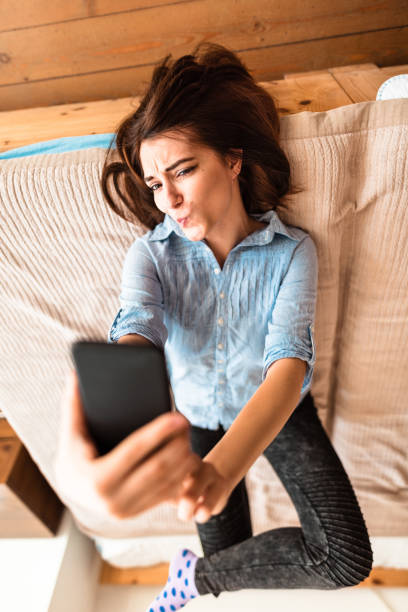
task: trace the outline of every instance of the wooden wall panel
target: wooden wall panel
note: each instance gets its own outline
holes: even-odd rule
[[[281,79],[285,73],[370,62],[381,66],[406,63],[408,59],[408,3],[394,0],[385,3],[379,0],[344,0],[334,8],[322,0],[293,0],[289,7],[281,1],[259,0],[184,0],[178,3],[161,0],[119,0],[112,11],[106,0],[65,3],[50,7],[42,0],[35,3],[35,15],[30,0],[25,0],[15,9],[12,0],[3,1],[3,20],[0,12],[0,110],[7,110],[138,95],[142,92],[151,75],[154,65],[169,52],[177,57],[192,50],[197,43],[203,40],[218,42],[236,51],[245,62],[257,80]]]
[[[67,2],[51,2],[47,0],[19,0],[19,2],[7,2],[3,0],[0,4],[0,32],[10,30],[18,30],[30,27],[73,20],[85,19],[97,16],[104,16],[131,11],[148,9],[154,7],[166,5],[176,5],[195,0],[117,0],[113,4],[112,0],[71,0]]]

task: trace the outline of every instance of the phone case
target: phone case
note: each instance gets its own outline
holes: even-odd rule
[[[163,350],[150,346],[83,341],[77,341],[72,346],[72,355],[78,376],[80,391],[89,433],[93,439],[100,455],[107,453],[132,432],[162,414],[171,410],[170,384]]]

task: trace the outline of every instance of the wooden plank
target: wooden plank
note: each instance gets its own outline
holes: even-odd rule
[[[9,423],[6,418],[0,418],[0,439],[5,438],[13,438],[17,437],[17,436],[14,430]]]
[[[107,100],[88,103],[61,105],[50,107],[27,109],[0,113],[0,152],[29,144],[63,137],[102,133],[113,133],[120,122],[127,115],[136,109],[139,103],[139,98],[125,98],[117,100]]]
[[[329,66],[338,66],[352,64],[363,59],[372,59],[373,49],[379,46],[378,57],[389,57],[389,62],[393,64],[406,60],[401,50],[406,47],[408,27],[397,31],[389,30],[347,37],[347,48],[343,38],[303,41],[297,43],[255,48],[237,51],[238,56],[245,62],[251,73],[257,81],[269,81],[283,78],[283,73],[312,69],[325,69]],[[32,82],[31,67],[26,65],[30,80],[10,85],[0,85],[0,111],[47,106],[69,103],[84,102],[139,95],[144,91],[153,71],[153,65],[149,65],[124,67],[112,70],[107,69],[109,62],[105,62],[103,71],[48,79]],[[175,57],[192,50],[194,42],[199,40],[192,40],[190,44],[176,45],[176,49],[170,49],[168,45],[163,43],[162,58],[166,51],[174,51]],[[86,58],[82,57],[77,61],[84,73],[83,67],[87,65]],[[226,43],[221,33],[214,38],[219,42]],[[128,62],[127,56],[122,60]]]
[[[113,133],[121,121],[138,106],[140,97],[85,103],[19,110],[0,113],[0,151],[5,151],[28,144],[62,137],[101,133]],[[316,111],[324,110],[351,103],[349,99],[328,72],[322,75],[302,78],[260,83],[274,98],[280,114],[297,113],[305,110]]]
[[[330,72],[334,70],[341,72],[346,72],[360,70],[369,70],[373,69],[378,70],[378,66],[373,63],[368,63],[364,64],[357,64],[342,66],[320,70],[303,72],[291,73],[285,73],[283,78],[297,78],[307,76],[314,76],[321,73]]]
[[[159,585],[166,584],[169,568],[169,563],[161,563],[153,566],[126,568],[118,568],[102,560],[101,568],[99,578],[99,584],[117,584],[124,585],[128,584]],[[391,587],[408,587],[408,569],[398,569],[392,568],[374,567],[367,579],[352,588],[359,588],[376,586]]]
[[[113,133],[123,119],[137,108],[140,98],[127,97],[123,99],[102,101],[9,111],[0,113],[0,151],[5,151],[36,142],[44,141],[67,136],[76,136],[101,133]],[[280,115],[290,114],[307,110],[314,112],[327,110],[352,103],[353,89],[348,90],[348,85],[343,79],[341,88],[337,81],[350,74],[355,78],[361,73],[348,70],[336,77],[331,73],[337,68],[329,68],[326,72],[315,75],[260,83],[274,99]],[[365,99],[375,99],[377,89],[373,88],[365,93]],[[387,70],[387,77],[392,76],[390,68],[377,70],[383,75]],[[402,73],[398,66],[394,66],[391,71],[396,74]],[[369,83],[369,76],[374,70],[370,68],[364,78]],[[360,102],[362,97],[362,91],[360,87]]]
[[[169,568],[169,563],[162,563],[151,566],[128,568],[119,568],[109,564],[105,561],[102,561],[99,579],[99,584],[122,584],[157,585],[164,584],[167,580]]]
[[[17,36],[15,31],[3,31],[0,35],[2,58],[1,83],[7,85],[119,69],[153,64],[170,52],[180,55],[189,52],[195,44],[202,40],[219,42],[237,51],[268,47],[275,48],[312,42],[324,42],[324,46],[340,45],[344,57],[355,55],[357,49],[349,43],[354,39],[359,40],[358,55],[364,57],[364,39],[375,36],[375,48],[386,51],[390,61],[396,50],[400,56],[406,46],[401,42],[394,45],[406,23],[407,13],[397,0],[381,4],[377,11],[368,11],[364,18],[364,30],[358,17],[367,8],[368,0],[360,0],[355,9],[329,13],[323,9],[322,1],[309,4],[296,0],[291,3],[290,28],[287,20],[282,20],[281,5],[265,0],[258,0],[256,4],[241,0],[206,0],[202,2],[192,0],[181,5],[178,11],[173,4],[132,11],[27,28],[21,36]],[[357,62],[355,57],[352,61],[330,62],[330,65]],[[384,50],[382,44],[391,31],[391,35]],[[285,56],[280,52],[280,64]],[[290,71],[289,65],[284,71]]]
[[[12,5],[12,10],[10,10],[11,1],[8,3],[4,1],[0,4],[0,32],[4,31],[26,29],[30,27],[36,27],[46,24],[83,19],[91,17],[102,16],[152,8],[165,5],[176,5],[192,1],[190,0],[116,0],[114,4],[109,0],[94,0],[88,3],[81,0],[72,0],[68,3],[51,3],[47,0],[38,0],[34,3],[30,0],[20,0]],[[385,5],[381,4],[372,9],[372,4],[367,0],[354,0],[352,10],[346,9],[341,16],[337,10],[332,13],[341,18],[349,17],[356,23],[364,21],[365,30],[371,29],[380,23],[387,27],[387,16],[392,13],[406,15],[403,4],[397,0],[392,0]],[[318,7],[321,18],[328,17],[326,4],[321,0],[314,3]],[[298,3],[292,1],[287,17],[288,21],[293,22],[294,13],[298,11]]]
[[[376,70],[380,68],[374,63],[368,63],[364,64],[355,64],[343,66],[338,66],[327,69],[331,73],[335,72],[339,73],[343,73],[359,71]]]
[[[343,72],[341,70],[331,69],[330,71],[333,76],[354,103],[358,103],[368,100],[375,100],[380,86],[389,78],[394,75],[404,73],[397,71],[389,70],[385,73],[384,69],[377,68],[377,70],[359,70]]]
[[[394,568],[374,567],[367,578],[361,583],[352,588],[379,586],[388,587],[408,587],[408,569]]]
[[[277,105],[279,114],[284,115],[305,111],[317,112],[327,110],[352,103],[352,101],[338,85],[334,78],[327,72],[325,73],[319,73],[314,76],[301,77],[290,79],[284,79],[267,83],[260,83],[274,99]]]
[[[125,98],[140,95],[145,89],[152,75],[153,65],[134,68],[103,72],[96,74],[75,76],[23,84],[7,86],[0,86],[0,111],[27,109],[42,107],[48,107],[66,104],[72,104],[79,106],[91,102]]]
[[[340,67],[363,63],[372,63],[375,48],[376,64],[386,63],[395,64],[406,63],[408,26],[395,30],[387,30],[327,39],[305,40],[301,42],[288,45],[281,45],[267,49],[256,48],[241,53],[255,79],[259,81],[282,79],[285,73],[315,70],[328,70],[333,66]],[[388,55],[390,59],[386,59]]]
[[[4,31],[25,29],[29,27],[37,27],[42,25],[109,15],[145,9],[149,9],[153,6],[173,5],[174,6],[195,0],[117,0],[113,3],[109,0],[94,0],[88,3],[81,0],[70,0],[70,2],[49,2],[49,0],[26,0],[19,0],[18,4],[14,2],[10,11],[10,3],[3,1],[0,5],[0,32]]]
[[[406,65],[399,65],[381,68],[381,72],[382,71],[384,75],[387,75],[387,78],[400,74],[408,74],[408,64],[404,64]]]
[[[21,447],[21,442],[16,438],[0,438],[0,485],[6,483],[10,475],[11,471]]]
[[[0,537],[14,538],[21,537],[53,537],[57,532],[62,516],[65,507],[41,472],[20,440],[16,438],[2,438],[0,442]]]

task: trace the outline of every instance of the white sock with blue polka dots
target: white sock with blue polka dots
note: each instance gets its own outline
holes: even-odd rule
[[[148,607],[147,612],[172,612],[180,609],[190,600],[200,595],[195,585],[194,577],[196,564],[199,557],[195,553],[188,549],[180,549],[170,563],[168,579],[166,585],[150,606]]]

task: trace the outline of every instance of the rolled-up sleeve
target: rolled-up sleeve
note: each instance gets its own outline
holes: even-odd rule
[[[307,236],[296,246],[286,273],[281,283],[268,323],[268,329],[265,341],[262,381],[265,379],[267,371],[275,360],[290,357],[297,357],[308,363],[301,391],[301,395],[311,385],[316,356],[314,337],[314,322],[317,293],[318,271],[318,264],[317,251],[314,243],[310,236]]]
[[[120,306],[108,333],[108,343],[117,342],[120,337],[131,333],[143,335],[155,345],[163,349],[168,336],[167,328],[164,324],[164,307],[162,287],[157,272],[155,264],[144,242],[139,238],[133,242],[126,255],[122,271],[121,292],[119,298]]]

